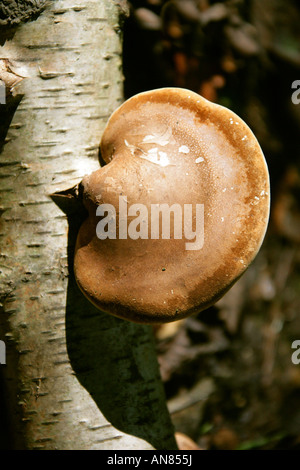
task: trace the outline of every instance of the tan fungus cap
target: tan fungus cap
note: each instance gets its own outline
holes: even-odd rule
[[[266,231],[269,214],[269,179],[267,166],[259,144],[248,126],[230,110],[208,101],[188,89],[164,88],[139,94],[131,98],[112,114],[104,131],[101,143],[102,158],[108,164],[83,179],[84,201],[90,216],[83,224],[78,235],[75,257],[75,273],[78,285],[91,302],[102,310],[125,319],[143,323],[157,323],[177,320],[211,306],[228,290],[247,268],[259,250]],[[170,239],[151,238],[151,217],[153,206],[178,204],[182,209],[182,238],[174,238],[179,223],[171,210]],[[116,239],[107,238],[101,241],[97,236],[96,227],[102,217],[96,216],[96,208],[103,204],[112,204],[116,209]],[[148,227],[148,238],[119,238],[120,223],[119,210],[120,197],[129,212],[127,226],[132,222],[138,232],[142,225]],[[198,245],[193,245],[196,239],[187,240],[184,229],[185,204],[192,206],[193,228],[198,234]],[[148,209],[148,221],[144,213],[136,212],[137,206],[129,210],[133,204],[142,204]],[[201,208],[196,214],[196,204]]]

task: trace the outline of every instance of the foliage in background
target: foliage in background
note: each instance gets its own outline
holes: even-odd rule
[[[157,329],[156,334],[162,374],[169,399],[169,407],[177,430],[188,434],[203,448],[300,448],[300,367],[291,362],[291,343],[300,337],[300,148],[299,141],[300,119],[300,106],[292,103],[292,83],[300,77],[300,8],[297,0],[229,0],[221,2],[205,0],[132,0],[130,17],[125,24],[124,55],[125,93],[127,97],[144,90],[166,86],[178,86],[194,90],[210,100],[229,107],[244,119],[258,138],[266,157],[270,171],[272,190],[272,203],[269,229],[260,254],[248,271],[225,297],[211,309],[185,321]]]

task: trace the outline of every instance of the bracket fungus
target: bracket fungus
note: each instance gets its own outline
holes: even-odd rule
[[[138,94],[125,102],[110,117],[103,134],[100,147],[104,166],[82,180],[84,204],[90,214],[80,228],[76,244],[74,266],[77,283],[88,299],[100,309],[121,318],[141,323],[159,323],[177,320],[207,308],[217,301],[244,272],[256,255],[262,243],[268,223],[270,202],[268,169],[261,149],[254,135],[244,121],[231,111],[186,89],[164,88]]]

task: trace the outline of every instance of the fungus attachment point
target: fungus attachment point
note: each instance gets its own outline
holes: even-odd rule
[[[205,309],[217,301],[244,272],[259,250],[266,231],[269,214],[269,179],[267,165],[257,140],[246,124],[230,110],[208,101],[188,89],[164,88],[139,94],[131,98],[112,114],[102,136],[101,155],[106,165],[82,180],[84,203],[89,213],[78,234],[74,264],[76,280],[80,288],[92,303],[102,310],[122,318],[142,323],[158,323],[176,320]]]

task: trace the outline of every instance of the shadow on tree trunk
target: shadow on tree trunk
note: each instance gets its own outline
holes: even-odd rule
[[[77,286],[73,271],[73,261],[76,239],[79,228],[86,215],[84,210],[75,202],[76,208],[74,212],[72,199],[63,197],[58,199],[53,196],[54,201],[67,213],[69,225],[68,252],[69,275],[67,296],[66,315],[66,333],[67,349],[72,367],[79,381],[89,393],[109,423],[121,431],[145,440],[157,449],[176,449],[173,429],[166,405],[164,391],[160,376],[156,355],[152,327],[136,324],[119,319],[100,311],[85,298]]]

